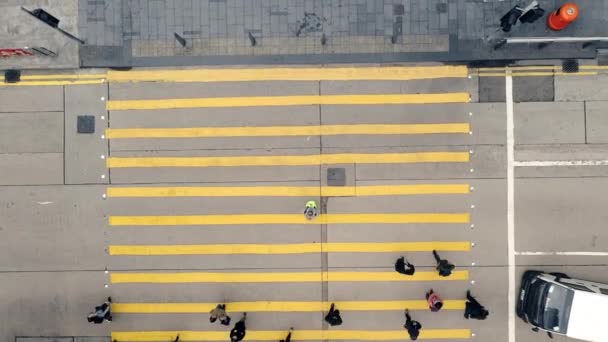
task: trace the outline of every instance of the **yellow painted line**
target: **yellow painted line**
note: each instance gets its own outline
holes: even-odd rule
[[[107,73],[101,73],[99,74],[43,74],[35,75],[37,74],[22,75],[20,80],[62,80],[75,79],[79,80],[88,79],[107,79]]]
[[[292,334],[292,341],[348,340],[379,341],[399,340],[403,341],[407,339],[407,331],[400,330],[295,330]],[[180,341],[226,341],[230,340],[229,331],[146,331],[120,332],[114,331],[111,335],[112,340],[123,342],[163,342],[172,341],[179,333]],[[425,327],[420,332],[419,339],[467,339],[471,338],[471,329],[429,329]],[[247,330],[245,341],[278,341],[285,338],[287,331],[265,331]]]
[[[109,278],[113,284],[124,283],[280,283],[329,281],[330,282],[370,282],[401,281],[405,282],[418,281],[433,281],[450,280],[459,281],[468,280],[468,271],[455,271],[448,277],[442,277],[435,271],[417,271],[414,275],[406,277],[394,271],[386,272],[303,272],[237,273],[205,272],[184,272],[162,273],[112,273]]]
[[[106,128],[106,138],[111,139],[144,138],[206,138],[229,137],[312,136],[353,135],[388,135],[411,134],[442,134],[467,133],[471,130],[469,123],[448,123],[444,124],[372,124],[350,125],[295,126],[244,127],[207,127],[185,128]]]
[[[465,66],[430,66],[428,67],[344,67],[334,68],[330,67],[316,68],[260,68],[232,69],[228,68],[208,69],[155,70],[108,71],[108,80],[112,82],[231,82],[254,81],[312,81],[335,80],[341,81],[354,80],[410,80],[444,78],[466,78],[469,72]]]
[[[405,163],[428,163],[451,162],[469,162],[469,152],[419,152],[415,153],[393,153],[359,154],[353,153],[282,156],[233,156],[211,157],[111,157],[106,159],[108,168],[129,168],[152,167],[226,167],[249,166],[303,166],[331,164],[382,164]]]
[[[14,83],[0,83],[0,87],[11,87],[16,86],[14,87],[25,86],[55,86],[74,85],[97,84],[101,84],[105,82],[102,78],[97,80],[73,80],[75,81],[67,80],[40,81],[30,81]]]
[[[229,312],[314,312],[327,311],[332,303],[326,302],[299,302],[295,301],[283,302],[261,301],[253,302],[232,302],[226,303],[226,310]],[[169,313],[207,313],[215,307],[218,303],[112,303],[112,311],[115,313],[142,313],[146,314]],[[334,302],[341,311],[401,311],[407,308],[410,310],[428,310],[428,304],[426,300],[403,300],[399,301],[338,301]],[[464,300],[448,300],[443,301],[443,310],[464,310],[466,301]]]
[[[466,241],[450,242],[433,241],[429,242],[400,242],[378,243],[305,243],[283,244],[214,244],[192,245],[109,245],[109,255],[137,255],[141,256],[164,255],[217,255],[240,254],[256,254],[260,255],[318,253],[324,252],[337,253],[341,252],[360,253],[416,252],[429,252],[434,250],[449,251],[458,251],[465,252],[470,250],[470,242]]]
[[[246,107],[267,106],[290,106],[313,105],[368,105],[391,104],[421,104],[444,103],[468,103],[470,98],[469,93],[439,93],[435,94],[386,94],[372,95],[368,94],[354,95],[317,95],[283,96],[237,97],[196,98],[174,99],[136,100],[127,100],[107,101],[107,110],[142,110],[165,109],[194,108]]]
[[[470,217],[469,213],[425,213],[391,214],[324,214],[312,220],[307,220],[304,215],[296,214],[262,214],[206,215],[178,216],[109,216],[109,225],[114,226],[172,226],[195,225],[236,225],[240,224],[255,225],[282,224],[361,224],[365,223],[386,224],[431,223],[469,223]]]
[[[325,196],[329,197],[336,196],[375,196],[408,195],[447,194],[470,194],[470,184],[410,184],[408,185],[349,186],[339,187],[325,186],[321,187],[315,186],[277,186],[221,187],[113,187],[106,189],[107,196],[111,198],[150,197],[251,197],[255,196],[262,197],[316,197]]]

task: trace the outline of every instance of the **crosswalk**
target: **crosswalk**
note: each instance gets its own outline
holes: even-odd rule
[[[106,161],[111,183],[105,192],[109,202],[108,227],[109,281],[115,293],[114,314],[130,321],[111,333],[116,341],[170,341],[178,334],[183,341],[228,341],[228,332],[207,323],[205,315],[219,302],[226,303],[228,313],[251,312],[251,316],[272,314],[309,315],[296,329],[292,341],[406,340],[408,336],[401,324],[380,322],[370,331],[356,315],[378,312],[401,322],[405,307],[424,316],[427,305],[420,287],[446,289],[445,308],[423,324],[420,340],[465,340],[474,333],[462,317],[463,298],[471,277],[467,263],[459,263],[450,277],[440,277],[433,268],[432,250],[463,261],[475,245],[470,236],[471,212],[465,204],[473,189],[468,178],[473,149],[465,143],[473,128],[466,114],[470,98],[466,67],[347,67],[343,68],[288,68],[113,71],[107,74],[111,94],[107,104],[109,124],[104,137],[108,139],[110,151]],[[289,327],[266,323],[258,325],[249,323],[246,341],[279,341]],[[402,92],[420,82],[442,82],[449,79],[462,87],[448,91]],[[333,301],[346,316],[341,327],[322,327],[321,314]],[[406,277],[391,270],[395,259],[404,254],[418,266],[415,275]],[[303,204],[312,198],[320,204],[321,215],[310,222],[302,214]],[[405,297],[392,293],[390,284],[415,284]],[[388,286],[385,294],[364,293],[371,283]],[[156,324],[152,316],[174,317],[175,325]],[[348,299],[338,293],[337,283],[358,294]],[[273,260],[293,261],[294,268],[273,267]],[[339,254],[366,267],[353,268],[342,263]],[[393,89],[385,93],[365,89],[368,84]],[[293,94],[299,89],[317,88],[317,94]],[[331,170],[342,170],[343,178],[330,179]],[[354,122],[349,112],[367,115],[359,122]],[[315,288],[309,294],[296,289],[307,284]],[[220,263],[212,269],[203,266],[211,260]],[[330,85],[330,93],[323,93],[323,81]],[[432,177],[436,172],[446,172],[450,176]],[[257,86],[269,89],[262,96]],[[326,141],[339,142],[333,146],[323,145]],[[231,295],[220,289],[229,285]],[[434,138],[440,143],[426,143]]]

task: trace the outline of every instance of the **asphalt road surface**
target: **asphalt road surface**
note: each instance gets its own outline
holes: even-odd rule
[[[278,341],[294,326],[293,340],[407,340],[403,311],[406,307],[423,326],[420,339],[530,342],[548,338],[534,333],[513,315],[520,274],[527,269],[558,271],[585,279],[608,283],[604,194],[608,186],[608,122],[605,118],[608,82],[601,68],[567,76],[551,69],[488,70],[459,67],[396,67],[140,70],[25,77],[20,86],[0,86],[0,329],[3,340],[25,337],[64,337],[97,340],[111,336],[118,341],[169,341],[179,334],[183,341],[228,340],[228,328],[208,322],[208,312],[218,303],[225,303],[234,323],[247,310],[247,340]],[[86,322],[86,314],[112,295],[114,322],[95,326]],[[467,289],[491,312],[486,321],[467,320],[462,316]],[[434,268],[433,249],[457,266],[451,277],[439,277]],[[427,309],[424,295],[431,287],[445,299],[445,308],[435,314]],[[343,325],[329,328],[322,317],[333,301],[342,312]],[[392,265],[402,255],[416,266],[415,276],[397,275]],[[77,133],[77,116],[94,116],[94,133]],[[321,215],[309,222],[302,213],[308,200],[317,201]]]

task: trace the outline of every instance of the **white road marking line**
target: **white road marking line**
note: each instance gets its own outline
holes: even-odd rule
[[[542,167],[565,166],[604,166],[608,165],[608,160],[566,160],[564,161],[515,161],[514,164],[515,167]]]
[[[515,263],[515,245],[514,208],[514,135],[513,88],[511,72],[507,69],[505,78],[506,90],[506,99],[507,121],[506,125],[507,139],[507,201],[508,205],[507,212],[508,242],[508,335],[508,342],[515,342]]]
[[[551,252],[533,251],[528,251],[526,252],[515,252],[516,255],[521,256],[608,256],[608,252],[597,252],[575,251],[569,251],[563,252],[555,251]]]

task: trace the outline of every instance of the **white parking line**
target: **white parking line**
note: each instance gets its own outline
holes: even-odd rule
[[[506,111],[507,121],[506,125],[507,139],[507,201],[508,205],[507,212],[508,242],[508,342],[515,342],[515,308],[516,304],[515,299],[515,249],[514,204],[514,137],[513,88],[511,72],[507,70],[507,74],[505,78],[506,86]]]
[[[567,160],[565,161],[515,161],[514,164],[515,167],[542,167],[565,166],[603,166],[608,165],[608,160]]]
[[[522,256],[608,256],[608,252],[597,252],[575,251],[566,251],[562,252],[554,251],[550,252],[534,251],[528,251],[526,252],[515,252],[515,255]]]

